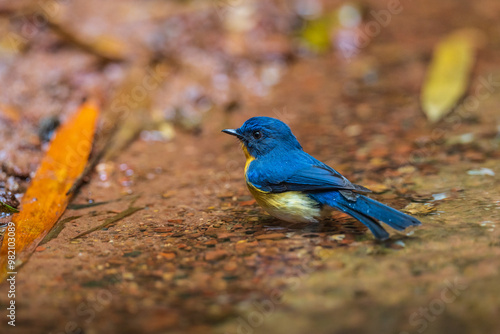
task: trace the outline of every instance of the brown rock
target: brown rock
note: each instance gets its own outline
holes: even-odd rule
[[[217,235],[217,238],[220,239],[228,239],[232,236],[234,236],[234,233],[221,233]]]
[[[224,268],[225,271],[233,271],[237,269],[238,267],[238,263],[234,262],[231,261],[231,262],[226,263],[223,268]]]
[[[210,261],[220,260],[228,255],[228,252],[224,250],[212,250],[214,251],[210,251],[206,252],[205,256],[205,260]]]
[[[172,232],[173,230],[173,228],[169,227],[156,227],[158,228],[154,228],[153,231],[159,233],[165,233]]]
[[[158,255],[168,260],[173,260],[176,256],[177,255],[173,252],[167,252],[165,253],[163,252]]]
[[[239,205],[242,206],[251,206],[255,204],[256,202],[256,200],[254,199],[246,201],[244,201],[240,202]]]
[[[485,156],[483,153],[474,151],[469,151],[465,153],[464,158],[469,161],[476,162],[482,162],[485,160]]]
[[[170,190],[162,194],[162,198],[166,199],[171,197],[175,195],[178,192],[174,190]]]
[[[269,240],[282,239],[286,237],[285,234],[281,233],[272,233],[268,234],[263,234],[256,236],[256,239],[259,240]]]
[[[204,245],[209,246],[214,246],[218,243],[217,240],[213,239],[209,240],[204,243]]]

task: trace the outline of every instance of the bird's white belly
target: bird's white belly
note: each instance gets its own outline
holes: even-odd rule
[[[317,222],[317,218],[322,217],[322,211],[318,203],[303,193],[294,191],[279,193],[269,193],[261,191],[249,184],[247,184],[250,191],[259,205],[271,215],[281,220],[289,222]]]

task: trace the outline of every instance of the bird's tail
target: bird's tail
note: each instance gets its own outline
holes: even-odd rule
[[[348,214],[357,219],[369,228],[376,238],[382,240],[389,238],[389,233],[380,225],[379,220],[399,231],[402,231],[408,227],[421,225],[421,222],[415,218],[372,199],[362,195],[357,195],[356,201],[346,199],[339,191],[319,193],[313,195],[318,201],[322,203],[338,209]]]

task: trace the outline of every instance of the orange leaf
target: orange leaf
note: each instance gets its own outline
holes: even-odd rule
[[[71,197],[66,194],[83,171],[87,162],[92,146],[96,123],[99,112],[98,108],[93,102],[87,102],[80,107],[77,113],[72,116],[66,123],[59,128],[34,177],[22,200],[20,212],[12,216],[12,222],[16,225],[14,234],[10,223],[5,233],[0,251],[0,282],[5,278],[8,272],[14,272],[15,268],[25,262],[64,212]],[[13,254],[11,250],[15,250],[15,266],[9,261],[8,256]]]

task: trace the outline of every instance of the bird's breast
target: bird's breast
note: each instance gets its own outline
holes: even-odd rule
[[[248,182],[247,183],[248,189],[256,200],[259,205],[271,215],[279,219],[290,222],[317,222],[317,218],[322,217],[322,209],[320,204],[304,193],[296,191],[292,191],[280,193],[271,193],[260,190]]]

